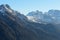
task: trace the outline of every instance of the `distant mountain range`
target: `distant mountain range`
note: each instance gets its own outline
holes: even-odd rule
[[[24,15],[10,8],[11,7],[7,4],[2,4],[4,5],[0,5],[0,40],[60,40],[60,26],[59,22],[60,24],[59,19],[59,15],[60,11],[58,10],[49,10],[47,13],[46,11],[44,15],[44,13],[37,10],[35,13],[34,11],[27,14],[27,16]],[[58,14],[57,15],[57,13],[58,13]]]
[[[37,11],[34,12],[34,11],[28,13],[27,16],[29,20],[34,22],[41,23],[49,23],[60,24],[60,10],[49,10],[48,12],[44,12],[44,13],[40,11],[37,10]]]

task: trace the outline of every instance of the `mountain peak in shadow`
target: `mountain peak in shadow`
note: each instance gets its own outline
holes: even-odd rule
[[[10,6],[7,4],[4,4],[0,5],[0,7],[6,8],[4,7],[6,7],[10,9]]]

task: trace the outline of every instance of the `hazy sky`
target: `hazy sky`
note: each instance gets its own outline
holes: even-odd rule
[[[0,0],[0,5],[3,4],[9,4],[10,5],[12,9],[16,10],[24,14],[26,14],[31,11],[39,10],[44,12],[49,10],[52,9],[56,9],[60,10],[60,0]]]

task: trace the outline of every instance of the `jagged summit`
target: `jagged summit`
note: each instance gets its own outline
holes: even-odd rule
[[[44,13],[39,11],[34,11],[36,12],[32,11],[34,12],[29,12],[27,15],[28,19],[34,22],[40,23],[43,22],[51,23],[55,24],[53,23],[58,24],[60,24],[60,10],[49,10],[49,11]]]
[[[28,16],[29,15],[30,16],[41,15],[44,13],[38,10],[35,11],[30,12],[26,15]]]
[[[22,21],[27,20],[27,19],[28,18],[19,12],[12,9],[11,8],[8,4],[4,4],[0,5],[0,11],[1,13],[0,14],[4,16],[7,16],[9,15],[12,19],[12,16],[14,16],[20,18]],[[14,20],[17,18],[14,19],[13,17],[13,21]],[[7,14],[8,14],[8,15],[7,15]]]
[[[1,6],[0,4],[0,8],[5,8],[6,7],[10,9],[10,6],[7,4],[2,4]]]
[[[3,4],[1,5],[0,6],[0,12],[4,13],[5,12],[13,13],[12,12],[12,10],[8,4]]]

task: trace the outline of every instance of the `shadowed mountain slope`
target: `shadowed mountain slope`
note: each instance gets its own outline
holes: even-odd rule
[[[55,26],[55,25],[52,24],[39,24],[39,23],[32,22],[28,20],[28,18],[22,14],[21,14],[18,12],[10,8],[10,6],[6,4],[5,5],[0,5],[0,40],[60,40],[60,30],[58,30]],[[57,26],[57,25],[56,26]]]

